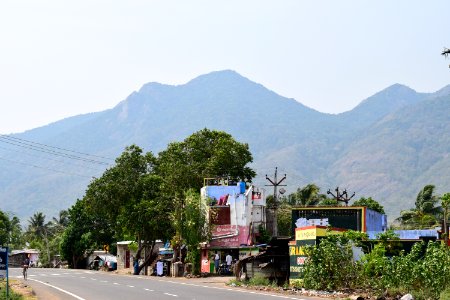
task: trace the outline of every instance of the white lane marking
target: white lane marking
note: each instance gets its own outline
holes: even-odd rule
[[[85,299],[74,294],[70,292],[55,286],[38,280],[34,279],[30,279],[30,280],[38,282],[45,285],[53,288],[60,291],[73,297],[79,300],[85,300]]]
[[[128,287],[133,288],[135,287],[131,285],[127,285]]]
[[[302,298],[300,298],[290,297],[282,295],[271,294],[267,293],[257,292],[239,289],[231,288],[227,288],[211,286],[202,285],[191,283],[185,283],[173,281],[168,280],[154,279],[149,278],[149,280],[155,280],[161,282],[168,282],[178,284],[184,284],[189,286],[193,286],[206,288],[222,290],[226,290],[231,291],[243,293],[248,293],[260,295],[273,297],[278,298],[290,299],[297,300],[306,300]]]
[[[155,290],[144,288],[144,290],[153,292]]]
[[[82,276],[79,278],[85,279],[87,277]]]
[[[169,296],[178,297],[178,295],[176,295],[168,293],[164,293],[164,294]]]
[[[119,285],[119,283],[112,283],[115,285]]]
[[[96,281],[98,279],[92,278],[89,279]]]
[[[103,280],[99,281],[103,283],[107,283],[109,281]]]
[[[55,273],[50,275],[57,276],[62,275],[58,273]]]

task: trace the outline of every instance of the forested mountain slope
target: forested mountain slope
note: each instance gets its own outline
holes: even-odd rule
[[[156,83],[148,83],[111,109],[100,112],[76,116],[41,127],[0,139],[0,201],[3,210],[12,212],[24,219],[39,210],[51,216],[68,207],[81,197],[93,176],[100,176],[103,170],[130,144],[135,144],[156,154],[173,141],[180,141],[199,129],[205,128],[223,130],[231,134],[239,141],[248,143],[254,156],[253,166],[258,174],[255,183],[265,185],[265,174],[272,174],[276,165],[282,173],[287,173],[288,192],[313,181],[325,190],[339,185],[357,193],[357,197],[370,196],[384,204],[390,214],[398,214],[399,210],[413,206],[415,193],[427,183],[435,183],[440,191],[450,191],[448,141],[450,115],[448,87],[433,94],[418,93],[407,87],[396,84],[365,100],[353,110],[337,115],[320,113],[294,100],[283,97],[233,71],[225,70],[200,76],[183,85],[173,86]],[[14,137],[77,152],[69,154],[83,159],[77,159],[40,151],[13,141]],[[40,146],[57,152],[62,150]]]

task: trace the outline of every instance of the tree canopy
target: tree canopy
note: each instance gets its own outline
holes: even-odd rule
[[[202,186],[204,178],[223,176],[228,176],[250,182],[257,173],[246,165],[254,160],[250,152],[248,144],[238,142],[229,134],[222,131],[210,130],[205,128],[193,134],[181,142],[174,142],[169,144],[166,150],[159,153],[156,165],[156,171],[163,179],[166,188],[170,188],[174,193],[186,191],[192,188],[199,191]]]
[[[352,205],[353,206],[364,206],[375,211],[385,214],[384,207],[378,202],[370,197],[366,198],[365,197],[361,197],[360,199],[355,201]]]

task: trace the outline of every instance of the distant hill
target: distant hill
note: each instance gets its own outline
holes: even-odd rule
[[[203,128],[223,130],[231,134],[239,141],[249,143],[254,159],[253,166],[258,174],[255,183],[265,185],[265,174],[272,175],[276,165],[280,172],[287,174],[288,192],[313,181],[325,190],[340,185],[356,192],[357,196],[373,197],[385,205],[390,218],[396,217],[400,210],[413,207],[416,193],[427,183],[435,183],[439,191],[450,191],[450,159],[449,154],[450,88],[446,87],[433,94],[418,93],[408,87],[396,84],[370,97],[350,111],[337,115],[321,113],[305,106],[295,100],[283,97],[233,71],[225,70],[200,76],[183,85],[173,86],[156,83],[148,83],[111,109],[100,112],[76,116],[18,134],[0,138],[0,197],[1,209],[15,213],[23,219],[40,210],[50,217],[56,215],[59,210],[68,208],[83,194],[92,177],[100,176],[105,168],[129,145],[134,143],[148,151],[157,153],[165,148],[169,142],[182,140],[194,132]],[[64,150],[46,147],[51,146],[77,151],[69,154],[78,158],[56,155]],[[19,139],[40,143],[28,145],[18,143]],[[53,151],[33,151],[31,146]]]

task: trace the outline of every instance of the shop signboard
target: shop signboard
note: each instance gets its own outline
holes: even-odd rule
[[[0,279],[4,279],[7,278],[8,274],[8,248],[6,247],[0,247]]]

